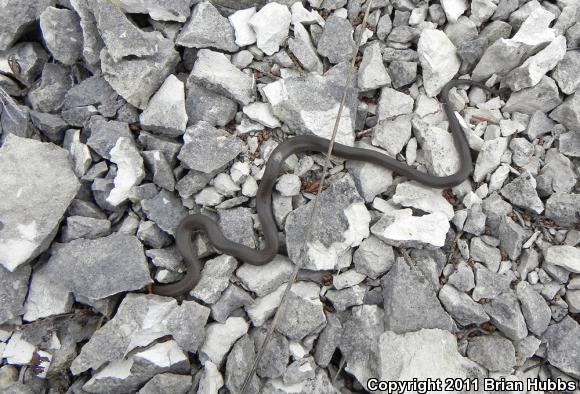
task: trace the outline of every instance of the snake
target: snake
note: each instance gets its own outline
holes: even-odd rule
[[[272,210],[272,192],[285,159],[294,154],[308,152],[317,152],[326,153],[331,143],[328,139],[312,135],[299,135],[282,142],[274,149],[266,163],[265,169],[256,196],[257,214],[262,226],[265,247],[258,250],[227,239],[214,219],[202,214],[191,214],[181,220],[175,232],[176,245],[184,260],[186,271],[181,279],[173,283],[152,285],[151,292],[158,295],[174,297],[182,295],[193,289],[201,278],[202,265],[196,254],[191,236],[197,231],[203,231],[216,249],[220,252],[237,258],[252,265],[264,265],[272,261],[279,251],[278,231]],[[394,158],[377,151],[335,143],[331,154],[344,159],[371,163],[391,170],[400,175],[430,187],[443,189],[458,185],[468,178],[472,171],[472,160],[470,148],[460,124],[449,101],[450,90],[454,87],[465,85],[475,86],[491,93],[503,96],[505,89],[496,89],[488,87],[482,82],[465,79],[452,79],[440,90],[441,103],[446,114],[453,139],[460,161],[459,169],[453,174],[446,176],[434,176],[420,171]]]

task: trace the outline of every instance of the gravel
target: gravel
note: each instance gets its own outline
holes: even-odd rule
[[[436,2],[374,0],[364,32],[361,25],[366,0],[202,0],[13,0],[0,7],[0,218],[0,391],[16,392],[238,393],[271,324],[296,263],[302,265],[248,393],[363,392],[370,377],[392,381],[455,377],[470,379],[485,377],[560,379],[579,383],[580,201],[578,162],[580,155],[580,28],[575,2],[441,0]],[[451,89],[449,99],[472,151],[473,172],[464,183],[444,190],[432,189],[373,163],[332,158],[313,231],[307,233],[325,155],[306,151],[288,156],[274,185],[272,205],[280,243],[279,254],[269,263],[256,267],[215,250],[202,233],[191,238],[202,265],[201,282],[179,300],[147,294],[152,282],[170,283],[183,277],[187,265],[175,244],[175,229],[186,215],[201,213],[216,220],[226,237],[253,249],[265,247],[256,202],[268,158],[279,144],[300,134],[330,138],[342,100],[349,65],[359,36],[362,43],[337,127],[336,143],[373,150],[434,176],[450,176],[461,165],[439,93],[451,78],[473,79],[502,90],[500,95],[463,84]]]

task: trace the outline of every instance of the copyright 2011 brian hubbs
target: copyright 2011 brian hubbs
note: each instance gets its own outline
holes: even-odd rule
[[[559,378],[542,380],[535,378],[530,378],[523,381],[515,381],[502,379],[486,378],[454,378],[436,379],[428,378],[424,380],[415,379],[406,381],[402,380],[398,381],[386,381],[373,378],[369,378],[366,384],[367,390],[371,392],[382,392],[392,394],[403,394],[409,392],[421,394],[440,392],[472,392],[480,390],[494,392],[499,391],[512,392],[533,391],[574,391],[580,388],[576,381],[567,381]]]

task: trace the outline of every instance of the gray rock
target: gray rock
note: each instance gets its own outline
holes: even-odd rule
[[[580,252],[577,248],[567,245],[560,245],[556,246],[550,246],[545,250],[544,254],[545,262],[551,264],[562,267],[571,272],[580,273]]]
[[[70,165],[67,152],[55,145],[9,135],[0,151],[0,183],[4,185],[0,194],[0,221],[3,230],[0,236],[0,264],[10,271],[28,262],[47,249],[57,232],[59,223],[65,211],[79,189],[80,185]]]
[[[72,85],[72,81],[66,68],[58,64],[47,63],[43,68],[41,80],[39,85],[31,90],[28,95],[32,108],[40,112],[54,112],[58,110],[62,107],[65,95]]]
[[[3,5],[3,9],[0,18],[0,26],[3,26],[0,30],[0,52],[8,49],[21,35],[27,31],[31,24],[35,22],[46,8],[55,5],[55,0],[43,0],[39,1],[31,0],[17,0]]]
[[[264,378],[274,378],[281,377],[284,373],[287,367],[289,356],[289,341],[282,335],[276,332],[275,332],[270,341],[266,346],[263,356],[258,365],[257,372],[258,375]],[[262,328],[257,328],[252,333],[252,335],[256,349],[260,349],[263,345],[266,334],[266,329]]]
[[[70,216],[66,218],[66,223],[61,232],[61,240],[66,243],[79,238],[92,239],[103,237],[109,235],[111,228],[111,224],[109,220],[98,219],[79,216]]]
[[[241,288],[231,283],[222,294],[218,301],[213,304],[211,308],[212,312],[212,317],[217,321],[221,323],[225,322],[232,312],[239,308],[251,305],[253,304],[253,300],[251,296]]]
[[[377,146],[379,146],[387,151],[388,155],[394,157],[401,152],[411,137],[411,115],[401,115],[391,119],[386,119],[381,121],[375,126],[372,138],[372,143]]]
[[[453,143],[453,139],[451,134],[445,130],[435,126],[431,126],[425,131],[418,131],[416,136],[423,149],[423,153],[425,158],[427,169],[430,174],[438,176],[446,176],[454,174],[459,170],[459,157]]]
[[[29,111],[30,119],[35,127],[44,135],[51,141],[57,143],[62,143],[64,135],[64,130],[69,126],[60,116],[52,114],[42,113],[34,111]]]
[[[472,297],[475,301],[479,301],[483,299],[494,299],[500,294],[509,290],[510,285],[510,281],[507,276],[493,272],[482,266],[477,266],[476,269],[475,279],[476,283],[475,289],[473,290]]]
[[[140,241],[141,241],[147,246],[154,248],[162,248],[170,244],[171,242],[169,235],[159,228],[154,222],[150,221],[141,221],[137,230],[136,234]]]
[[[344,88],[344,75],[335,75],[345,71],[346,62],[333,68],[323,76],[311,73],[304,77],[292,77],[281,79],[269,84],[262,88],[265,97],[272,106],[273,114],[299,135],[312,134],[325,138],[330,138]],[[356,109],[358,104],[353,91],[349,90],[337,133],[336,140],[339,143],[352,146],[354,142],[354,129],[356,114]]]
[[[301,23],[294,24],[294,38],[290,38],[288,41],[288,48],[296,57],[305,70],[322,74],[323,72],[323,65],[312,42],[311,38],[307,30]]]
[[[225,373],[225,384],[232,394],[239,394],[247,374],[249,373],[252,367],[252,363],[255,357],[255,349],[254,340],[248,335],[244,335],[235,343],[227,358]],[[247,392],[253,394],[258,394],[260,387],[260,380],[254,373]]]
[[[560,136],[559,149],[560,151],[568,156],[576,157],[580,157],[580,133],[576,132],[568,132]]]
[[[2,267],[0,267],[0,324],[17,317],[23,313],[23,306],[28,290],[28,284],[31,271],[30,266],[25,266],[16,269],[12,272],[8,271]]]
[[[361,91],[368,91],[380,88],[391,83],[391,79],[383,63],[381,51],[379,43],[377,42],[370,45],[365,48],[363,58],[359,68],[358,79],[358,86]]]
[[[403,61],[396,60],[391,62],[389,66],[388,71],[392,81],[392,86],[397,89],[415,82],[417,75],[417,62]]]
[[[355,47],[355,42],[353,38],[353,28],[349,21],[333,14],[326,21],[322,35],[318,43],[318,53],[322,56],[327,57],[331,64],[335,64],[350,60],[352,58]]]
[[[146,383],[138,392],[140,394],[161,394],[165,393],[186,394],[192,386],[192,377],[187,375],[181,375],[170,373],[162,373],[155,376]]]
[[[202,121],[187,129],[185,142],[178,156],[179,159],[186,168],[208,174],[217,172],[238,156],[244,149],[244,145],[242,141],[223,130],[219,130],[204,121]]]
[[[189,15],[192,1],[190,0],[183,1],[177,0],[165,0],[161,1],[157,0],[120,0],[120,5],[126,13],[137,13],[148,14],[153,19],[159,21],[166,21],[185,22]]]
[[[206,49],[201,49],[198,53],[198,57],[195,63],[190,76],[194,81],[217,93],[224,95],[243,105],[247,105],[254,100],[254,86],[253,79],[233,65],[224,54]]]
[[[172,169],[165,156],[161,151],[155,150],[157,151],[145,151],[141,152],[148,170],[152,175],[153,181],[156,185],[169,191],[174,191],[175,187],[175,178]]]
[[[284,255],[278,255],[270,262],[260,266],[256,266],[248,264],[244,264],[237,270],[236,275],[242,283],[244,287],[260,296],[268,294],[272,292],[282,284],[288,281],[293,269],[292,264]]]
[[[468,358],[462,357],[457,348],[457,340],[453,334],[440,329],[423,329],[419,331],[399,334],[388,331],[381,335],[375,352],[377,357],[376,376],[385,381],[395,381],[413,378],[420,380],[432,379],[440,377],[451,376],[462,379],[466,378],[473,379],[485,376],[482,368]]]
[[[478,155],[473,176],[476,182],[481,182],[486,178],[487,174],[491,174],[500,164],[502,156],[507,149],[508,145],[508,139],[500,137],[490,140],[484,141],[483,145]]]
[[[199,357],[202,364],[208,360],[219,366],[235,342],[245,334],[247,333],[249,325],[242,317],[230,317],[223,323],[212,323],[207,326],[205,340],[199,351]]]
[[[324,368],[328,366],[335,351],[341,342],[341,338],[343,330],[342,324],[339,318],[334,314],[327,314],[327,324],[319,336],[317,341],[314,355],[316,362],[319,366]]]
[[[469,210],[467,219],[463,227],[463,231],[477,236],[483,234],[485,230],[486,216],[481,210],[481,204],[475,204]]]
[[[525,138],[513,138],[510,142],[509,146],[512,153],[512,162],[519,167],[523,167],[527,165],[535,152],[534,151],[534,146]]]
[[[532,87],[523,89],[512,94],[502,109],[506,112],[520,112],[528,114],[532,114],[536,111],[548,112],[561,104],[561,100],[558,89],[554,80],[549,77],[545,76],[541,78],[539,83]]]
[[[474,69],[472,77],[476,80],[484,80],[494,74],[502,76],[506,74],[520,64],[526,54],[529,47],[520,42],[517,42],[511,39],[500,38],[488,47]]]
[[[388,271],[392,266],[395,260],[393,248],[383,242],[378,238],[374,236],[371,236],[362,241],[362,242],[355,252],[353,258],[356,271],[367,276],[372,279],[376,279]]]
[[[424,248],[443,247],[446,235],[449,229],[449,224],[447,216],[441,212],[437,212],[421,216],[413,216],[410,208],[388,212],[376,223],[371,228],[371,232],[380,239],[388,244],[393,246],[419,248]]]
[[[201,85],[193,82],[194,78],[190,75],[187,82],[186,109],[188,120],[188,125],[192,125],[203,120],[214,126],[224,126],[231,122],[237,111],[237,105],[233,100],[207,89]]]
[[[580,75],[576,72],[580,67],[580,51],[572,50],[566,52],[563,58],[558,63],[554,69],[552,77],[556,82],[563,93],[568,94],[573,94],[576,89],[580,84]]]
[[[385,329],[400,333],[418,330],[422,328],[440,328],[448,330],[452,330],[454,326],[452,319],[444,310],[437,298],[435,290],[429,282],[421,272],[410,269],[405,262],[399,259],[390,271],[382,278],[385,316]]]
[[[483,263],[487,267],[494,272],[498,271],[501,260],[501,253],[499,249],[495,247],[486,244],[482,239],[478,237],[471,238],[470,247],[470,257],[475,261]]]
[[[544,195],[549,195],[554,192],[559,193],[567,193],[571,191],[576,183],[577,179],[576,175],[573,169],[572,162],[565,156],[553,149],[552,149],[547,152],[545,159],[545,164],[541,171],[541,175],[538,176],[537,180],[538,184],[544,184],[543,188],[538,187],[538,191],[541,190]]]
[[[558,323],[550,326],[544,334],[541,340],[547,344],[547,358],[549,363],[568,375],[580,380],[580,366],[578,362],[580,359],[580,325],[568,316]]]
[[[182,46],[190,48],[213,48],[230,52],[237,52],[239,49],[235,42],[234,29],[226,17],[222,16],[216,8],[208,1],[204,1],[197,4],[192,11],[191,16],[180,32],[176,40],[176,44]]]
[[[363,305],[352,307],[350,315],[346,316],[343,326],[342,336],[340,342],[339,348],[346,361],[345,370],[356,377],[359,383],[366,384],[367,380],[372,376],[376,376],[375,369],[376,362],[371,356],[375,351],[379,336],[385,331],[384,324],[385,312],[379,307],[375,305]]]
[[[367,291],[367,287],[364,285],[357,285],[341,290],[331,290],[327,291],[325,295],[326,299],[330,302],[336,311],[342,312],[353,306],[362,305],[364,301]]]
[[[286,300],[285,309],[285,313],[281,316],[276,330],[287,337],[292,340],[298,341],[311,334],[320,332],[326,324],[326,318],[323,309],[323,305],[319,298],[319,286],[310,282],[299,282],[293,286],[291,292]]]
[[[291,20],[291,14],[286,5],[281,4],[274,2],[270,2],[263,7],[249,19],[249,24],[256,34],[256,46],[267,55],[272,55],[277,52],[282,44],[287,39]]]
[[[59,9],[55,7],[49,7],[44,10],[40,16],[40,26],[45,44],[52,55],[54,59],[66,65],[71,65],[75,63],[81,54],[83,38],[80,23],[80,18],[76,12],[66,9]]]
[[[555,124],[544,112],[540,111],[535,111],[532,115],[528,124],[526,133],[531,140],[540,137],[545,134],[546,134],[553,128]]]
[[[522,249],[522,245],[528,240],[531,235],[532,234],[510,218],[506,216],[501,219],[498,234],[500,241],[501,249],[508,253],[509,257],[513,260],[516,260],[519,256]]]
[[[464,262],[462,261],[458,264],[457,264],[455,272],[449,276],[448,283],[453,286],[460,291],[467,292],[471,290],[475,287],[474,275],[472,269]]]
[[[418,44],[418,50],[419,58],[424,74],[424,85],[426,94],[431,97],[437,95],[445,84],[454,77],[459,69],[461,62],[457,54],[456,48],[443,31],[429,29],[425,29],[421,34]]]
[[[229,279],[231,275],[237,267],[237,263],[236,259],[230,256],[222,255],[205,262],[203,269],[201,273],[201,277],[199,281],[190,293],[190,295],[202,301],[207,304],[213,304],[218,301],[223,291],[228,287]]]
[[[392,170],[368,162],[354,161],[346,161],[346,169],[352,174],[356,185],[362,197],[368,202],[372,202],[376,196],[387,191],[392,183]],[[376,148],[364,142],[358,141],[354,145],[361,148],[376,150],[382,152],[379,148]]]
[[[64,108],[67,109],[91,105],[97,106],[101,104],[105,104],[115,100],[118,96],[109,83],[102,76],[92,76],[84,80],[67,91],[64,102]]]
[[[321,195],[319,202],[319,217],[327,218],[312,230],[309,241],[304,239],[306,235],[306,224],[310,219],[313,207],[312,202],[295,210],[287,217],[285,227],[287,248],[290,259],[296,263],[300,262],[303,268],[317,270],[334,269],[350,265],[350,251],[353,246],[358,246],[362,240],[368,236],[368,228],[370,220],[370,215],[355,187],[353,179],[349,174],[332,183]],[[306,250],[301,250],[304,245]]]
[[[572,130],[578,130],[580,127],[580,95],[576,95],[576,93],[574,93],[565,100],[563,104],[560,105],[550,113],[550,118],[564,125],[567,129]]]
[[[90,135],[87,141],[87,145],[102,157],[107,159],[111,159],[110,152],[117,143],[120,138],[133,139],[132,135],[127,124],[113,120],[109,121],[100,116],[92,116],[88,128]]]
[[[544,209],[543,203],[538,196],[536,189],[536,182],[532,175],[526,172],[502,188],[500,192],[503,197],[504,197],[514,205],[526,209],[528,209],[538,214],[542,213]]]
[[[143,211],[149,219],[156,223],[162,230],[169,234],[174,234],[174,233],[182,219],[188,214],[185,208],[184,208],[180,199],[176,197],[174,193],[169,192],[166,190],[161,190],[156,196],[150,199],[144,199],[141,203]]]
[[[185,131],[188,118],[186,114],[184,84],[175,75],[170,75],[163,83],[157,92],[151,98],[146,108],[141,114],[139,120],[143,129],[169,136],[174,137],[182,135]],[[171,113],[171,117],[166,115]]]
[[[446,284],[441,289],[438,296],[445,309],[460,325],[465,326],[472,324],[479,325],[489,320],[489,318],[485,312],[482,305],[475,302],[466,294],[459,291],[454,287],[452,285]]]
[[[485,304],[484,308],[486,312],[490,317],[490,321],[508,338],[514,340],[520,340],[526,337],[528,334],[526,323],[522,314],[518,300],[512,292],[506,292],[493,299],[489,304]]]
[[[378,105],[378,115],[380,120],[390,119],[402,115],[411,114],[413,110],[414,102],[412,97],[389,87],[385,87],[381,89],[381,94]]]
[[[158,89],[169,74],[171,74],[179,60],[179,54],[173,47],[173,43],[163,40],[154,45],[155,51],[149,56],[144,56],[140,58],[127,57],[116,62],[106,49],[103,49],[100,54],[103,76],[115,91],[131,104],[140,109],[144,109],[148,103],[149,99]],[[151,46],[154,42],[148,41]]]
[[[175,299],[151,295],[128,294],[123,300],[115,316],[95,332],[71,365],[72,374],[78,374],[91,368],[96,369],[110,360],[119,360],[128,352],[139,346],[145,346],[156,339],[168,335],[172,335],[176,342],[185,350],[195,353],[203,341],[205,334],[204,329],[209,313],[209,309],[192,301],[184,301],[180,306]]]
[[[48,61],[49,55],[39,43],[35,42],[21,42],[3,53],[4,63],[5,64],[3,72],[25,85],[25,86],[30,87],[36,80]],[[7,60],[10,57],[14,57],[18,65],[19,72],[14,73]],[[22,92],[18,95],[22,95]]]
[[[85,391],[98,393],[121,392],[134,392],[154,375],[167,372],[182,373],[189,373],[190,367],[187,356],[179,347],[174,340],[158,343],[147,349],[139,351],[125,359],[121,360],[114,360],[101,370],[96,373],[83,387]]]
[[[549,325],[551,318],[551,313],[550,308],[542,296],[523,280],[516,286],[516,294],[520,302],[523,315],[524,315],[527,325],[529,331],[539,336],[543,334]]]
[[[559,225],[566,227],[572,227],[578,222],[580,211],[580,197],[578,194],[568,193],[555,193],[546,201],[546,217],[552,220]]]
[[[515,353],[515,349],[511,341],[498,335],[488,335],[474,338],[470,340],[467,350],[467,356],[472,360],[485,367],[488,371],[499,372],[511,372],[516,363]]]
[[[290,385],[299,383],[304,381],[313,379],[315,376],[315,372],[317,368],[313,358],[312,357],[308,357],[295,361],[288,366],[283,376],[283,380],[285,384]]]
[[[100,58],[100,54],[101,50],[104,46],[104,42],[99,33],[97,26],[95,17],[93,13],[92,6],[89,2],[89,0],[70,0],[71,7],[77,12],[80,17],[80,24],[82,31],[83,38],[82,43],[83,46],[82,51],[83,57],[88,64],[92,66],[98,65]]]

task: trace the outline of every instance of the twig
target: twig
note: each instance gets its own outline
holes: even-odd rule
[[[319,210],[320,200],[320,196],[324,186],[324,182],[330,165],[331,156],[334,146],[342,114],[346,101],[349,88],[351,84],[353,71],[355,69],[357,56],[360,49],[363,34],[360,34],[357,41],[357,45],[355,49],[345,85],[341,101],[336,118],[328,150],[327,150],[325,163],[323,167],[323,172],[315,199],[310,221],[299,256],[296,262],[291,276],[286,286],[279,306],[274,316],[263,343],[254,361],[251,369],[245,379],[241,389],[241,394],[244,394],[249,386],[258,365],[271,338],[280,318],[283,313],[288,295],[301,267],[301,260],[308,241],[311,237]],[[369,0],[367,6],[363,20],[362,29],[364,31],[373,0]]]

